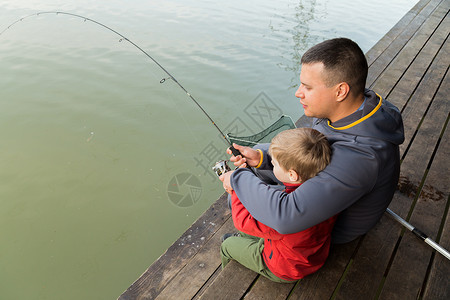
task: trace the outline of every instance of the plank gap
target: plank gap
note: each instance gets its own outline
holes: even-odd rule
[[[440,136],[439,136],[434,149],[433,150],[433,151],[428,164],[427,166],[427,170],[429,170],[430,169],[433,162],[435,156],[438,150],[441,143],[442,137],[445,131],[448,121],[448,116],[447,119],[441,131]]]
[[[358,242],[358,243],[351,256],[347,265],[332,294],[330,298],[330,300],[332,300],[336,298],[339,291],[345,279],[347,274],[351,268],[352,265],[355,257],[364,240],[366,236],[367,235],[363,235]]]
[[[436,238],[436,242],[439,243],[442,236],[444,230],[445,224],[447,221],[447,219],[450,207],[450,195],[447,199],[447,201],[443,216]],[[446,125],[448,124],[449,118],[448,116]]]
[[[445,128],[448,121],[448,115],[446,121],[446,122],[441,131],[438,139],[433,150],[432,156],[431,156],[424,173],[411,206],[407,216],[404,220],[409,221],[420,196],[428,174],[432,161],[437,150],[442,136]],[[434,101],[436,96],[440,89],[442,84],[446,77],[449,69],[449,67],[447,67],[446,71],[435,92],[428,106],[425,111],[416,131],[415,134],[418,132],[427,115],[430,108]],[[413,143],[411,141],[410,145]]]
[[[433,264],[435,258],[436,252],[433,252],[431,255],[429,263],[427,268],[422,286],[420,290],[420,293],[418,299],[423,299],[424,297],[425,292],[431,272]]]
[[[435,61],[440,52],[446,43],[449,37],[449,35],[448,34],[444,41],[436,52],[428,66],[425,70],[421,78],[410,94],[410,95],[407,100],[403,107],[401,109],[401,114],[407,106],[422,82]],[[398,80],[394,86],[385,97],[388,98],[390,94],[394,91],[394,89],[406,73],[407,71],[419,55],[419,53],[413,60],[402,75],[400,79]],[[431,35],[430,37],[421,49],[421,50],[426,46],[428,42],[431,38]],[[441,25],[442,21],[441,22],[438,26],[433,33],[434,34],[439,27]]]
[[[243,294],[240,299],[241,300],[243,300],[245,297],[250,291],[256,283],[261,276],[259,273],[252,282],[247,289]]]
[[[374,299],[379,299],[379,298],[381,294],[388,274],[390,270],[401,242],[403,238],[403,236],[405,232],[405,228],[403,228],[398,238],[395,246],[391,254],[390,259],[387,265],[381,281],[375,294]],[[399,226],[403,226],[401,225],[399,224]]]
[[[422,116],[422,117],[417,126],[410,140],[408,145],[405,150],[401,158],[401,163],[402,163],[406,156],[413,143],[418,132],[427,115],[428,112],[433,102],[435,97],[442,85],[442,84],[446,77],[450,67],[447,67],[447,68],[439,83],[439,84],[433,95],[431,100]],[[414,96],[414,94],[412,94],[412,96],[408,99],[408,103],[410,98]],[[405,105],[401,112],[403,113],[403,109],[407,106]],[[422,78],[426,76],[426,72]],[[420,84],[419,82],[418,87]]]
[[[444,21],[448,14],[448,11],[445,16],[444,16],[436,27],[428,37],[419,50],[415,56],[404,70],[402,74],[397,80],[393,86],[387,94],[388,95],[384,95],[387,100],[391,94],[402,79],[407,73],[410,68],[414,64],[416,60],[420,55],[422,51],[428,44],[433,37],[433,36],[440,28],[440,27]],[[441,45],[428,66],[425,70],[424,74],[419,82],[413,90],[411,94],[412,95],[413,95],[423,78],[430,68],[438,54],[447,40],[448,38],[448,34],[447,37],[444,42]],[[410,96],[404,106],[405,108],[411,98]],[[411,37],[412,40],[417,33]],[[400,50],[398,54],[399,56],[402,52]],[[389,65],[385,67],[387,69]],[[376,81],[375,79],[374,83],[374,85]],[[381,73],[380,76],[382,75]]]
[[[405,38],[405,42],[402,45],[390,59],[389,63],[385,66],[381,70],[378,75],[374,78],[372,78],[372,81],[368,86],[371,90],[379,79],[382,75],[402,52],[409,43],[415,38],[417,34],[423,27],[426,22],[436,11],[445,0],[438,3],[428,14],[420,24],[415,31],[411,36]],[[427,3],[427,5],[423,7],[415,17],[410,23],[417,19],[422,17],[421,12],[431,3]],[[401,35],[409,29],[408,25],[399,36]],[[389,47],[387,47],[383,52],[387,51]],[[428,42],[429,38],[428,37],[427,42]],[[424,48],[422,46],[421,50]],[[427,43],[425,42],[424,45]]]
[[[286,300],[289,300],[292,295],[299,284],[300,284],[301,280],[298,280],[292,288],[288,295],[287,294]]]
[[[202,286],[197,292],[191,299],[194,300],[199,299],[199,298],[203,293],[210,285],[216,278],[222,270],[222,268],[220,264],[217,268],[205,282]]]

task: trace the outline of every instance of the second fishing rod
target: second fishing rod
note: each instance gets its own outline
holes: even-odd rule
[[[196,105],[203,113],[217,130],[225,140],[229,146],[234,156],[241,155],[240,151],[234,148],[232,144],[223,132],[215,122],[195,98],[182,86],[174,76],[170,73],[154,58],[151,55],[125,36],[108,26],[102,23],[87,17],[80,15],[68,12],[60,11],[47,11],[43,12],[39,12],[32,14],[28,15],[17,20],[12,23],[0,32],[0,36],[4,34],[5,32],[18,23],[23,21],[26,19],[43,15],[56,15],[69,16],[81,19],[85,22],[88,21],[100,26],[112,32],[120,37],[119,42],[126,41],[132,45],[140,51],[146,56],[150,59],[162,70],[169,76],[160,80],[160,83],[163,84],[167,80],[172,80],[178,87],[182,89],[185,93]],[[222,167],[226,168],[225,166]]]

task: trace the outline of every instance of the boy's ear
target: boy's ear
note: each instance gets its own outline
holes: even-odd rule
[[[301,178],[296,171],[291,169],[290,171],[289,169],[289,179],[293,182],[297,182],[302,179]]]

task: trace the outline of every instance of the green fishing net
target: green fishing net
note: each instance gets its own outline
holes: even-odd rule
[[[231,143],[235,143],[239,145],[252,147],[260,143],[270,143],[273,137],[274,137],[280,132],[289,129],[297,128],[290,117],[283,114],[278,120],[268,127],[262,131],[256,134],[249,136],[235,136],[228,132],[227,137]]]

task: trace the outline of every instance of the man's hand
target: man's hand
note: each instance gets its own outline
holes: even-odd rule
[[[219,179],[223,182],[223,186],[226,192],[230,194],[233,190],[233,188],[231,186],[230,178],[232,174],[235,171],[228,171],[220,176]],[[238,168],[244,168],[247,166],[246,163],[244,163]]]
[[[231,193],[233,189],[231,186],[230,180],[231,174],[235,171],[228,171],[220,176],[219,179],[223,182],[223,186],[226,192],[230,194],[232,194]]]
[[[260,162],[261,158],[261,152],[252,148],[245,146],[241,146],[234,143],[233,142],[233,147],[238,150],[240,151],[241,155],[236,156],[232,155],[231,149],[229,148],[227,149],[227,153],[231,155],[230,161],[234,162],[235,167],[236,166],[243,166],[241,165],[245,163],[248,165],[252,167],[256,167]]]

